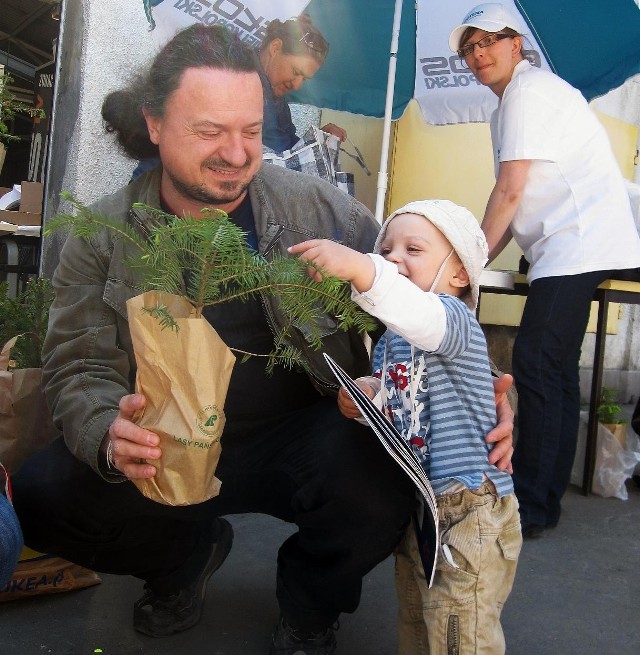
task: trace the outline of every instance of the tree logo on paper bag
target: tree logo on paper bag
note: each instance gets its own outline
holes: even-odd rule
[[[213,405],[204,406],[198,413],[197,418],[197,426],[200,431],[201,432],[208,437],[214,437],[219,436],[221,429],[221,413],[217,406]]]

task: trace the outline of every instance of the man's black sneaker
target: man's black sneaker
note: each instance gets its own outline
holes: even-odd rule
[[[233,538],[233,530],[231,524],[224,519],[219,519],[219,534],[216,542],[212,544],[210,555],[198,577],[189,585],[175,593],[164,595],[157,595],[149,584],[145,584],[145,593],[134,605],[133,625],[135,630],[144,634],[155,637],[167,636],[190,628],[200,621],[208,582],[213,573],[221,566],[231,549]]]
[[[330,628],[318,633],[304,633],[293,628],[281,617],[272,635],[272,644],[268,655],[333,655],[336,651],[336,641],[334,630]]]

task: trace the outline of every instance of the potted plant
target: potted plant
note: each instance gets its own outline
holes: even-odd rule
[[[622,409],[618,402],[618,389],[611,387],[603,386],[601,390],[600,401],[597,410],[598,419],[601,424],[612,433],[624,448],[626,444],[626,428],[627,420],[622,417]]]
[[[75,208],[74,214],[61,214],[49,221],[44,234],[63,228],[80,238],[98,239],[109,233],[127,249],[129,266],[135,273],[143,293],[126,301],[129,330],[136,362],[136,390],[147,398],[144,410],[133,421],[160,436],[162,460],[149,460],[158,470],[153,478],[133,481],[145,496],[163,504],[178,505],[201,503],[219,493],[221,482],[215,477],[225,420],[224,405],[232,369],[238,356],[240,365],[249,357],[264,357],[267,373],[276,365],[307,367],[304,351],[321,350],[325,336],[325,316],[331,317],[337,330],[355,330],[363,334],[375,329],[375,321],[351,300],[350,286],[327,274],[317,281],[307,274],[311,265],[295,257],[271,256],[268,260],[248,247],[244,232],[222,211],[206,208],[199,217],[178,217],[136,202],[134,209],[149,222],[145,236],[131,226],[112,222],[110,218],[88,209],[65,192],[61,196]],[[271,296],[283,316],[275,328],[272,352],[248,352],[229,348],[205,318],[204,308],[236,300]]]
[[[47,327],[48,310],[54,295],[51,283],[45,277],[29,280],[25,289],[15,298],[7,297],[7,282],[0,283],[0,461],[10,473],[14,473],[28,456],[48,444],[57,434],[47,409],[41,389],[41,350]]]
[[[45,278],[36,278],[28,282],[25,289],[15,299],[8,296],[7,282],[0,282],[0,347],[7,343],[12,337],[18,337],[12,351],[10,368],[24,369],[31,368],[41,368],[41,350],[47,328],[49,306],[53,300],[54,293],[51,282]]]
[[[35,107],[31,104],[21,101],[11,88],[13,77],[8,73],[4,73],[2,68],[0,68],[0,171],[3,165],[6,154],[6,146],[9,142],[19,140],[19,136],[11,134],[10,129],[10,122],[19,114],[27,115],[33,118],[45,118],[45,112],[40,108]]]

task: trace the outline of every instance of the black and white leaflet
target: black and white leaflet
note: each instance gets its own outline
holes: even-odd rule
[[[428,478],[414,452],[391,422],[338,364],[327,354],[323,353],[328,365],[338,381],[348,392],[352,400],[389,454],[411,479],[416,487],[420,502],[414,518],[419,549],[426,578],[430,587],[433,582],[439,542],[437,506],[436,499]]]

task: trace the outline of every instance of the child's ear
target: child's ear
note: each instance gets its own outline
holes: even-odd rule
[[[454,287],[463,288],[469,286],[470,282],[469,276],[464,266],[460,262],[454,270],[450,280],[450,284]]]

